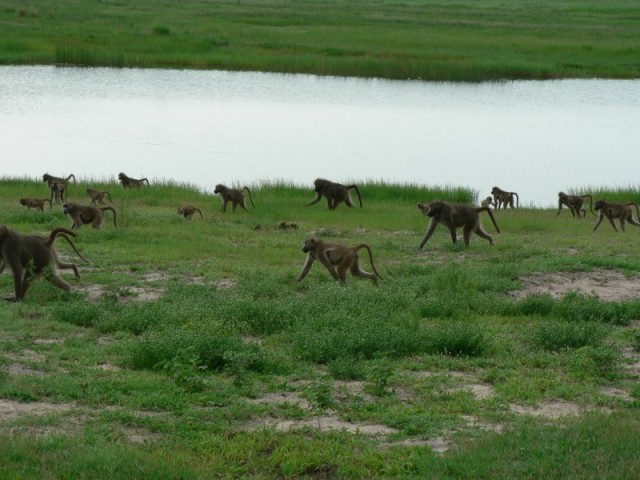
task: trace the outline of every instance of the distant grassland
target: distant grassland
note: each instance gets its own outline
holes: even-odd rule
[[[0,4],[0,64],[65,64],[97,66],[249,70],[330,75],[449,81],[480,81],[510,79],[587,78],[638,78],[640,74],[640,3],[634,0],[536,0],[525,2],[512,0],[408,1],[365,1],[349,0],[319,1],[283,0],[184,1],[170,2],[157,0],[131,1],[40,0],[22,1],[2,0]]]

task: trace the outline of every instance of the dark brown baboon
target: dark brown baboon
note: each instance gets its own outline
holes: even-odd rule
[[[252,206],[255,208],[249,188],[245,186],[241,189],[237,189],[229,188],[221,184],[217,184],[213,193],[219,195],[223,203],[221,207],[221,212],[226,212],[227,204],[228,202],[232,202],[232,210],[234,213],[239,204],[241,208],[247,210],[245,196],[243,192],[246,190],[249,196]]]
[[[496,205],[496,209],[500,209],[501,207],[506,208],[509,206],[514,209],[514,195],[516,199],[516,207],[519,206],[519,195],[515,192],[508,192],[503,190],[496,186],[494,186],[491,191],[492,196],[493,194],[494,204]]]
[[[348,207],[355,207],[349,193],[349,189],[354,189],[358,195],[360,207],[363,208],[360,193],[358,187],[354,184],[345,186],[339,183],[335,183],[325,179],[318,178],[314,181],[315,197],[307,206],[313,205],[317,203],[321,200],[322,196],[326,197],[329,209],[334,209],[338,206],[340,202],[344,202]]]
[[[481,202],[481,206],[484,207],[488,207],[490,206],[495,207],[495,203],[492,197],[490,195],[483,200]]]
[[[449,229],[453,243],[457,243],[456,229],[463,226],[463,235],[465,246],[469,247],[471,233],[474,232],[481,237],[489,241],[492,246],[494,243],[492,237],[483,228],[480,221],[479,213],[485,211],[488,213],[498,233],[500,232],[490,207],[476,207],[453,204],[437,200],[426,204],[422,203],[418,203],[418,207],[422,212],[431,219],[419,248],[421,250],[434,232],[437,225],[441,223]]]
[[[28,209],[34,208],[38,208],[40,211],[44,211],[45,202],[49,202],[51,210],[51,200],[47,199],[24,198],[20,198],[20,204],[28,207]]]
[[[104,207],[82,206],[71,203],[67,203],[63,205],[63,212],[68,215],[73,221],[71,228],[74,231],[84,224],[91,224],[94,229],[99,229],[102,227],[104,220],[104,211],[108,210],[112,211],[114,225],[117,229],[116,220],[116,211],[110,206]]]
[[[203,218],[202,212],[197,208],[193,206],[189,205],[184,205],[186,206],[180,207],[177,209],[177,213],[182,215],[187,219],[191,218],[194,214],[197,211],[200,215],[201,219]]]
[[[370,279],[377,284],[378,279],[382,280],[375,267],[370,247],[366,244],[362,244],[352,247],[336,244],[326,244],[320,239],[315,237],[311,237],[305,240],[303,248],[303,252],[307,253],[307,258],[302,271],[297,280],[298,282],[302,281],[309,271],[315,260],[319,260],[327,269],[334,278],[344,283],[346,280],[346,274],[349,269],[354,276]],[[375,273],[369,273],[362,270],[359,265],[358,252],[361,248],[366,248],[368,252],[372,268]]]
[[[604,200],[599,200],[595,202],[595,210],[599,211],[598,219],[593,231],[597,229],[603,220],[605,215],[616,232],[618,231],[613,220],[615,218],[619,219],[620,225],[623,232],[625,231],[625,222],[627,221],[636,226],[640,226],[640,222],[633,218],[633,212],[631,207],[635,205],[637,217],[640,217],[638,205],[636,202],[615,203],[611,203]]]
[[[67,291],[70,290],[70,286],[60,277],[58,269],[72,269],[76,277],[80,278],[77,267],[74,263],[64,263],[59,260],[54,244],[56,238],[60,236],[66,239],[80,258],[87,261],[79,252],[69,236],[76,236],[73,232],[63,228],[57,228],[51,231],[49,237],[33,236],[25,236],[3,225],[0,225],[0,273],[6,265],[11,269],[14,279],[15,297],[9,300],[19,301],[24,298],[31,283],[36,276],[43,275],[50,282],[57,287]]]
[[[114,203],[111,198],[109,192],[105,191],[101,191],[91,188],[87,188],[87,193],[91,201],[90,205],[96,205],[96,202],[101,205],[105,205],[104,198],[106,194],[110,203],[114,206]]]
[[[149,187],[149,182],[147,178],[138,179],[134,179],[129,177],[121,171],[118,176],[120,182],[124,188],[140,188],[146,182]]]
[[[75,176],[72,174],[65,178],[57,177],[50,175],[47,173],[43,175],[43,180],[48,186],[51,192],[50,199],[52,202],[54,199],[54,194],[56,198],[56,204],[59,200],[63,202],[66,201],[66,186],[72,177],[75,184],[76,181]]]
[[[581,218],[582,217],[586,217],[586,208],[583,208],[584,202],[587,197],[590,201],[590,212],[595,215],[593,211],[592,204],[593,203],[592,196],[587,194],[583,195],[569,195],[563,192],[558,192],[558,210],[557,215],[559,215],[563,205],[567,206],[571,212],[573,217]]]

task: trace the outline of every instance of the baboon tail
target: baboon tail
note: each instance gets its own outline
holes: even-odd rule
[[[202,220],[203,216],[201,211],[199,210],[201,209],[196,208],[195,209],[200,215]]]
[[[355,189],[356,192],[358,196],[360,207],[363,208],[363,207],[359,190],[357,186],[358,185],[353,184],[348,186],[347,189]]]
[[[251,193],[248,187],[245,186],[243,189],[244,190],[246,190],[249,196],[251,203],[252,207],[256,208],[255,207],[254,202],[253,202]]]
[[[590,211],[594,216],[596,215],[593,210],[592,205],[593,202],[592,197],[591,195],[585,194],[580,196],[584,198],[589,198],[590,202]]]
[[[56,228],[51,231],[49,236],[45,243],[49,249],[52,246],[55,241],[55,240],[59,234],[67,234],[72,236],[75,237],[76,235],[75,233],[67,229],[62,227],[57,227],[59,228]]]
[[[370,260],[371,265],[374,272],[379,279],[382,280],[382,278],[375,267],[375,265],[373,259],[372,252],[369,246],[369,245],[363,243],[352,248],[352,250],[356,252],[363,248],[366,248],[368,252]]]
[[[516,192],[512,192],[513,196],[514,194],[516,198],[516,206],[519,207],[519,197],[517,193]]]
[[[627,202],[627,205],[631,205],[635,206],[636,210],[636,214],[637,218],[640,218],[640,213],[638,205],[636,202]]]
[[[116,212],[114,208],[110,207],[103,207],[100,209],[104,212],[105,210],[109,210],[112,211],[114,218],[113,216],[114,227],[117,228],[116,219]]]
[[[147,186],[149,186],[149,182],[147,178],[142,178],[141,181],[145,181],[147,184]]]
[[[106,194],[109,200],[112,205],[115,205],[109,193],[109,192],[106,191],[102,193]]]
[[[486,210],[491,218],[492,221],[498,233],[501,233],[497,224],[495,220],[495,218],[491,209],[487,207],[485,207]]]
[[[67,235],[67,233],[73,233],[68,231],[67,231],[65,232],[61,232],[59,236],[66,239],[67,241],[73,249],[78,256],[80,258],[86,262],[90,264],[89,260],[84,257],[78,250],[75,245]]]

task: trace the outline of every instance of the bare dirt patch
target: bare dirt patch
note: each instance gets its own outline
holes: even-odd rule
[[[331,431],[346,431],[350,433],[357,433],[376,436],[383,436],[398,433],[395,429],[382,425],[370,424],[360,424],[344,421],[333,415],[326,415],[324,416],[316,416],[305,419],[294,420],[269,417],[251,422],[247,425],[246,430],[253,431],[263,428],[273,428],[277,431],[288,431],[307,427],[317,429],[324,432]]]
[[[633,397],[625,390],[619,388],[613,387],[601,387],[600,391],[604,395],[620,399],[627,401],[633,401]]]
[[[66,412],[76,407],[74,404],[56,404],[44,402],[37,402],[25,403],[4,399],[0,399],[0,424],[25,415],[45,415],[55,413]]]
[[[522,406],[514,404],[510,404],[510,409],[515,413],[522,415],[528,415],[536,417],[541,417],[549,419],[557,419],[569,416],[578,416],[593,410],[596,408],[588,406],[583,406],[570,402],[562,400],[549,401],[551,402],[542,403],[536,407],[532,407]]]
[[[277,393],[268,393],[259,398],[246,400],[250,403],[264,405],[283,405],[285,404],[296,405],[305,410],[311,409],[311,407],[308,401],[301,397],[298,392],[279,392]]]
[[[107,286],[98,284],[89,284],[80,288],[80,291],[84,292],[91,301],[98,301],[107,296],[113,295],[119,303],[138,302],[145,302],[157,300],[165,293],[165,289],[161,288],[142,287],[132,286],[120,288],[116,291],[107,290]]]
[[[226,278],[213,282],[213,285],[218,289],[226,289],[233,288],[236,284],[233,280]]]
[[[494,396],[494,390],[492,385],[488,384],[469,384],[454,388],[449,391],[469,391],[473,394],[476,399],[482,400],[490,398]]]
[[[523,285],[522,289],[509,293],[516,298],[521,298],[531,294],[549,294],[556,299],[572,292],[576,292],[587,295],[594,294],[604,301],[618,301],[633,300],[640,297],[640,277],[627,277],[618,272],[610,270],[599,270],[591,272],[573,272],[539,273],[520,279]]]

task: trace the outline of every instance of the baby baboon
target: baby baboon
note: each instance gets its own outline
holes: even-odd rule
[[[302,281],[309,271],[315,260],[319,260],[327,269],[334,278],[344,283],[346,280],[346,273],[349,269],[353,276],[370,279],[377,284],[378,279],[382,280],[374,265],[371,249],[367,244],[361,244],[354,247],[349,247],[337,244],[326,244],[321,239],[314,237],[306,238],[302,251],[308,254],[302,271],[297,280],[298,282]],[[368,252],[372,268],[375,273],[369,273],[362,270],[359,265],[358,252],[361,248],[366,248]]]
[[[293,222],[280,221],[276,223],[276,228],[280,230],[295,229],[297,231],[298,227],[297,223]]]
[[[87,188],[87,193],[91,201],[90,205],[96,205],[96,202],[101,205],[105,205],[104,198],[106,194],[110,203],[114,206],[114,203],[111,198],[109,192],[105,191],[101,191],[91,188]]]
[[[516,207],[519,206],[519,198],[517,192],[508,192],[503,190],[496,186],[494,186],[491,191],[494,199],[494,204],[496,205],[496,209],[500,209],[501,207],[506,208],[509,206],[514,209],[514,195],[516,198]]]
[[[640,217],[638,206],[637,202],[614,203],[610,203],[604,200],[599,200],[595,202],[595,210],[599,210],[598,220],[593,230],[594,232],[599,226],[605,217],[605,215],[616,232],[618,231],[613,220],[614,218],[618,218],[623,232],[625,231],[625,222],[627,221],[633,225],[640,226],[640,222],[634,219],[632,215],[632,206],[635,206],[637,216]]]
[[[149,187],[149,182],[147,178],[138,179],[134,179],[129,177],[121,171],[118,176],[119,176],[119,180],[123,187],[124,188],[140,188],[146,182]]]
[[[59,276],[58,269],[72,269],[76,277],[79,277],[78,269],[74,263],[64,263],[60,261],[54,247],[55,239],[60,236],[66,239],[80,258],[87,261],[80,253],[68,235],[75,236],[73,232],[63,228],[57,228],[52,230],[48,238],[37,236],[25,236],[3,225],[0,225],[0,272],[8,265],[14,276],[15,297],[9,300],[19,301],[23,299],[33,279],[42,274],[50,282],[57,287],[67,291],[70,290],[70,286]]]
[[[51,210],[51,201],[52,200],[48,199],[23,198],[19,200],[21,205],[26,206],[30,209],[33,208],[37,208],[43,212],[44,210],[45,202],[49,202]]]
[[[183,215],[185,219],[189,219],[193,216],[196,211],[200,214],[202,220],[203,217],[201,211],[197,208],[190,205],[186,205],[177,209],[177,213]]]
[[[110,206],[104,207],[82,206],[71,203],[67,203],[63,205],[63,212],[68,215],[74,221],[70,229],[74,231],[82,225],[91,223],[94,229],[100,229],[104,221],[104,211],[109,210],[113,212],[113,217],[114,225],[117,229],[116,220],[116,211]]]
[[[214,190],[214,194],[218,194],[222,200],[223,203],[221,209],[222,212],[226,212],[227,204],[228,202],[232,202],[232,210],[234,213],[238,204],[244,209],[247,210],[245,196],[243,192],[246,190],[249,195],[251,205],[255,208],[249,188],[245,186],[241,189],[235,189],[229,188],[221,184],[217,184]]]
[[[349,189],[355,189],[359,199],[360,208],[363,208],[360,193],[358,187],[354,184],[346,186],[339,183],[335,183],[325,179],[318,178],[314,181],[315,197],[307,206],[313,205],[319,202],[323,195],[326,197],[329,209],[334,209],[338,206],[340,202],[344,202],[348,207],[355,207],[349,193]]]
[[[442,201],[435,200],[427,204],[422,203],[418,203],[418,208],[427,216],[431,218],[431,220],[419,248],[422,249],[433,233],[438,223],[442,223],[449,229],[453,243],[457,243],[456,228],[463,227],[463,235],[465,246],[469,246],[471,234],[473,232],[489,241],[492,246],[494,243],[492,237],[483,228],[480,221],[479,213],[483,211],[487,211],[498,233],[500,232],[490,207],[475,207],[462,205],[452,204]]]
[[[484,207],[488,207],[490,206],[495,207],[495,203],[492,197],[490,195],[483,200],[481,202],[481,206]]]
[[[47,173],[43,175],[43,180],[48,186],[50,190],[50,200],[53,201],[55,195],[56,203],[61,200],[62,202],[66,201],[66,186],[70,179],[73,178],[74,184],[76,180],[74,175],[72,174],[65,178],[57,177],[50,175]]]
[[[569,195],[563,192],[558,192],[558,208],[557,217],[560,213],[563,205],[567,206],[571,212],[574,219],[577,215],[577,218],[586,217],[586,208],[582,208],[586,197],[590,200],[590,212],[595,215],[593,211],[592,204],[593,203],[592,196],[587,194],[583,195]]]

